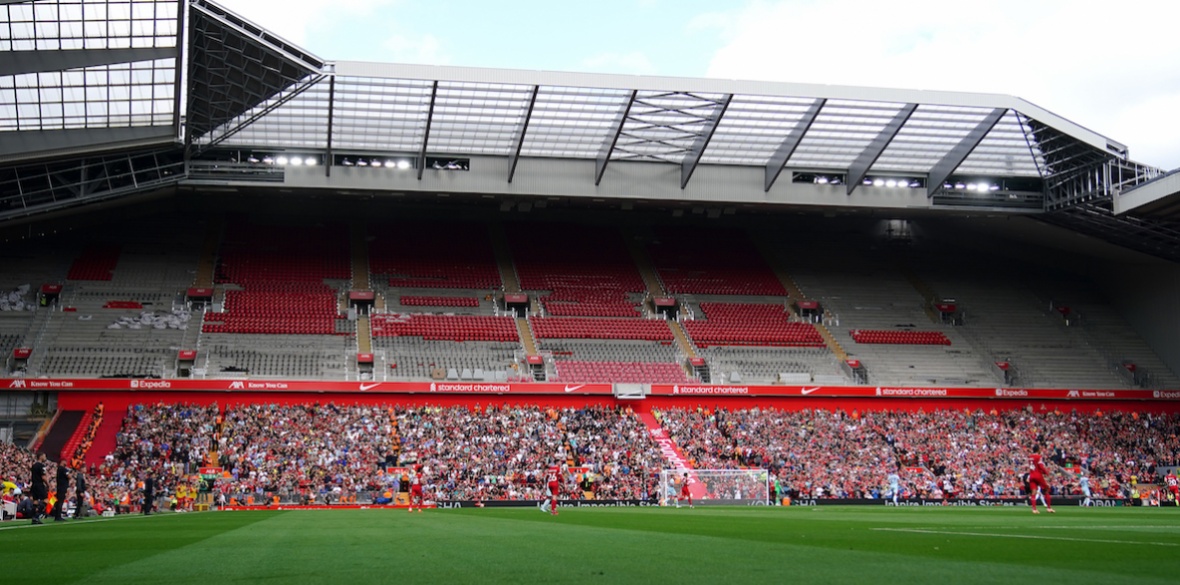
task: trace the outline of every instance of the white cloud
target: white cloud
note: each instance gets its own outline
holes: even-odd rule
[[[610,52],[593,55],[583,59],[580,64],[583,69],[593,72],[642,75],[655,73],[656,69],[646,54],[636,51],[624,53]]]
[[[943,0],[920,0],[903,4],[873,0],[757,0],[734,11],[699,16],[688,25],[694,32],[716,31],[726,44],[714,56],[706,75],[712,77],[1014,94],[1129,146],[1134,160],[1169,168],[1180,167],[1180,83],[1180,44],[1169,41],[1180,18],[1180,2],[1127,0],[1114,9],[1091,1],[1029,0],[995,0],[987,2],[947,2]]]

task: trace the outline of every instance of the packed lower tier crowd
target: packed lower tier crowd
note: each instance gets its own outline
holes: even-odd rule
[[[1079,493],[1079,479],[1085,475],[1098,496],[1127,497],[1136,484],[1156,481],[1157,467],[1175,466],[1180,458],[1180,416],[1132,412],[1097,412],[1088,414],[1055,410],[990,410],[876,411],[812,410],[790,411],[771,409],[729,410],[671,409],[656,412],[658,420],[696,468],[769,468],[793,492],[810,497],[857,498],[882,497],[890,473],[899,473],[904,497],[1021,497],[1025,489],[1020,476],[1028,470],[1030,454],[1038,450],[1059,472],[1051,483],[1055,493]]]
[[[203,489],[212,501],[325,503],[381,501],[406,488],[408,469],[419,470],[428,500],[531,500],[544,498],[543,470],[557,463],[571,466],[571,498],[657,500],[659,469],[670,467],[642,421],[628,408],[593,406],[574,408],[512,405],[467,407],[339,405],[330,404],[258,404],[228,407],[169,404],[137,405],[127,409],[114,451],[80,473],[88,478],[87,504],[96,511],[136,509],[149,477],[166,504],[184,510]],[[1131,497],[1137,484],[1157,482],[1157,469],[1180,462],[1180,416],[1120,411],[1085,413],[1057,410],[990,410],[881,411],[734,409],[654,409],[656,418],[695,468],[765,468],[781,493],[799,497],[860,498],[887,497],[890,474],[900,475],[902,497],[1022,497],[1029,454],[1038,449],[1051,464],[1054,495],[1078,492],[1080,477],[1087,476],[1097,497]],[[8,499],[27,484],[33,457],[29,451],[1,443],[0,472]],[[197,471],[210,467],[221,468],[203,479]],[[51,462],[46,469],[51,481],[57,472]]]

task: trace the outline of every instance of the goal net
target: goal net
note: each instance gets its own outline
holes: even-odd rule
[[[660,471],[659,492],[661,505],[675,505],[682,494],[682,487],[686,481],[694,505],[768,505],[770,498],[769,493],[770,483],[768,470],[763,469],[666,469]],[[682,498],[681,505],[688,505],[687,500]]]

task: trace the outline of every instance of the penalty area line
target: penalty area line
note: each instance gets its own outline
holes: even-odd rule
[[[1076,538],[1067,537],[1009,534],[1002,534],[975,532],[951,531],[920,529],[890,528],[870,528],[874,531],[899,532],[947,535],[955,535],[985,537],[1048,540],[1117,544],[1140,545],[1149,545],[1173,547],[1180,546],[1178,543],[1142,541],[1133,541],[1102,539]]]

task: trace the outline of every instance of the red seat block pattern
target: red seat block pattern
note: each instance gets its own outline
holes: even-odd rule
[[[700,306],[707,320],[686,321],[682,324],[694,342],[699,346],[718,345],[736,345],[825,347],[823,339],[811,323],[789,323],[787,310],[782,305],[746,303],[701,303]]]
[[[556,361],[555,366],[557,374],[549,382],[576,383],[658,383],[681,384],[690,382],[682,367],[674,363],[606,362]]]
[[[387,277],[389,286],[413,288],[466,289],[492,290],[501,288],[501,279],[486,225],[454,222],[402,222],[371,226],[370,235],[374,238],[369,247],[370,273]]]
[[[479,307],[479,301],[477,298],[469,297],[450,297],[428,296],[400,296],[399,303],[404,306],[428,306],[451,307]]]
[[[922,331],[865,330],[850,330],[850,335],[856,343],[873,344],[924,345],[951,345],[951,341],[942,332]]]
[[[606,339],[663,341],[673,339],[673,335],[666,322],[659,320],[592,318],[559,318],[530,318],[533,332],[537,338],[566,339]]]
[[[419,337],[430,340],[515,342],[519,340],[519,335],[514,318],[508,317],[459,315],[434,315],[430,314],[416,315],[380,314],[371,317],[371,328],[373,337]]]
[[[217,283],[235,284],[244,289],[226,291],[224,313],[207,313],[203,331],[213,333],[335,335],[339,311],[336,292],[325,283],[326,279],[348,281],[351,277],[348,231],[344,226],[298,227],[257,225],[244,223],[231,224],[227,229],[216,276]]]
[[[589,226],[570,224],[516,224],[509,227],[508,236],[521,288],[528,291],[550,291],[537,297],[548,314],[554,316],[603,317],[642,317],[636,302],[631,300],[629,293],[643,293],[647,288],[617,230],[612,227]]]
[[[100,245],[87,247],[72,263],[67,275],[67,279],[72,280],[101,281],[112,281],[113,272],[117,265],[121,250],[118,245]]]
[[[650,256],[668,294],[705,294],[786,296],[787,292],[755,246],[749,241],[744,232],[736,230],[697,228],[666,228],[656,231],[657,239],[648,246]]]

